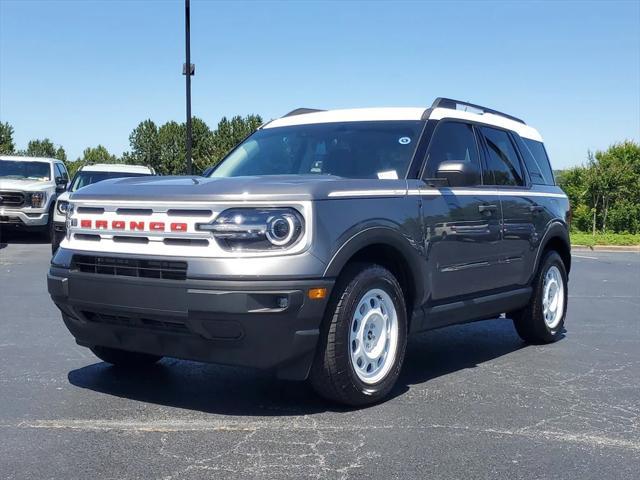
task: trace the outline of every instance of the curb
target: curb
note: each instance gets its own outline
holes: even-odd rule
[[[607,252],[630,253],[640,253],[640,245],[625,246],[611,245],[596,245],[592,246],[582,245],[571,245],[572,250],[581,251],[590,251]]]

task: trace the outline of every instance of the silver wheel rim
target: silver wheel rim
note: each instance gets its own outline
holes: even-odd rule
[[[398,319],[395,306],[391,298],[383,289],[371,289],[363,295],[357,305],[351,321],[349,347],[351,363],[356,374],[361,381],[366,384],[374,384],[384,379],[395,362],[398,343]]]
[[[559,269],[555,266],[551,266],[547,271],[544,278],[542,293],[542,299],[544,320],[548,328],[552,330],[558,326],[562,318],[564,310],[565,294],[564,282]]]

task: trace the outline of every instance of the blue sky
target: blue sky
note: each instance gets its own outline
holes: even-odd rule
[[[428,106],[436,96],[460,98],[520,116],[542,132],[556,169],[584,162],[587,150],[603,149],[613,142],[640,137],[640,1],[564,2],[221,2],[192,0],[192,61],[197,64],[193,84],[193,112],[213,128],[223,115],[258,113],[268,120],[299,106],[326,108],[370,106]],[[17,146],[24,149],[29,139],[46,137],[64,146],[71,160],[79,156],[85,147],[102,144],[118,155],[128,148],[128,134],[140,121],[150,117],[157,123],[184,119],[184,77],[180,74],[184,56],[183,1],[27,1],[0,0],[0,120],[13,124]]]

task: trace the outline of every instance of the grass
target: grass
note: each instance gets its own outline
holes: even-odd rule
[[[590,246],[599,245],[622,246],[627,246],[640,245],[640,234],[614,233],[598,233],[594,236],[590,233],[572,231],[571,234],[571,241],[572,245],[581,245]]]

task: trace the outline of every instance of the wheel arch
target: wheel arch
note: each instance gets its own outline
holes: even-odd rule
[[[540,244],[536,258],[535,268],[532,272],[537,272],[541,260],[545,252],[552,250],[558,252],[563,261],[568,276],[571,269],[571,255],[570,238],[566,224],[556,221],[551,224],[547,230]]]
[[[355,263],[372,263],[380,265],[390,271],[397,279],[403,289],[409,321],[412,312],[424,291],[424,275],[421,269],[422,262],[418,250],[399,231],[386,227],[372,227],[356,234],[347,240],[336,252],[325,270],[325,276],[338,278],[349,266]]]

